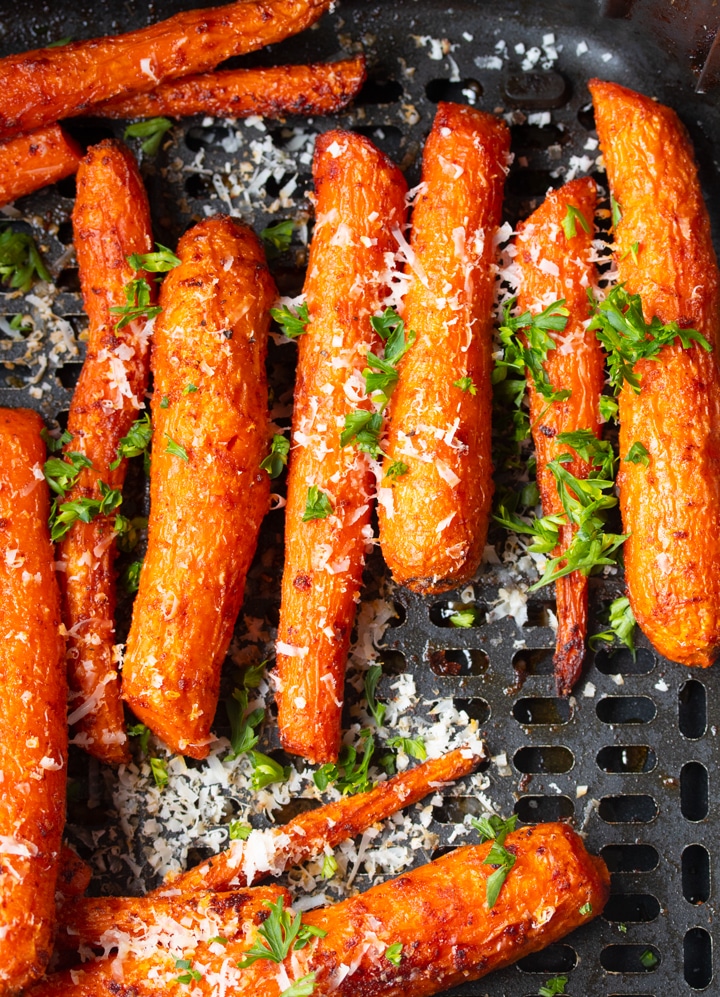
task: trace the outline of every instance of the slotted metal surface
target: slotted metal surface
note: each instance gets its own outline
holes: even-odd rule
[[[460,592],[427,600],[398,589],[399,618],[386,633],[384,694],[396,672],[412,672],[421,700],[450,694],[482,724],[492,756],[507,755],[507,766],[490,766],[488,794],[502,813],[517,812],[523,821],[567,818],[586,833],[589,848],[604,855],[613,872],[613,895],[605,915],[545,952],[456,993],[516,997],[534,994],[547,977],[566,972],[573,997],[713,992],[712,941],[716,896],[714,869],[720,856],[717,813],[711,804],[718,761],[718,670],[690,671],[659,658],[641,637],[636,661],[626,651],[590,657],[575,695],[567,703],[555,699],[551,665],[554,631],[548,626],[553,593],[540,594],[529,601],[529,623],[520,629],[510,617],[489,624],[481,612],[476,627],[459,631],[448,626],[448,607],[460,601]],[[309,134],[339,125],[363,131],[403,166],[411,185],[418,181],[421,150],[438,99],[473,101],[484,109],[513,115],[514,164],[508,177],[507,216],[512,223],[534,209],[548,186],[561,184],[573,156],[596,158],[586,81],[596,74],[651,93],[678,110],[694,140],[716,235],[720,235],[720,201],[715,180],[720,114],[713,95],[697,95],[687,60],[673,58],[633,22],[608,18],[596,3],[443,3],[419,0],[390,4],[345,0],[312,31],[247,59],[252,63],[330,58],[362,44],[368,54],[370,79],[359,101],[344,115],[305,124]],[[173,128],[171,145],[144,166],[159,241],[169,245],[206,208],[224,210],[209,177],[212,171],[228,177],[249,154],[249,140],[269,136],[276,148],[287,146],[288,135],[281,124],[267,122],[268,133],[241,126],[238,151],[227,152],[220,143],[234,132],[223,124],[192,119]],[[96,3],[25,4],[25,19],[11,18],[8,3],[0,4],[2,54],[67,36],[80,37],[136,27],[195,4],[191,2]],[[47,335],[38,343],[0,339],[0,405],[33,405],[49,419],[65,413],[84,351],[53,352]],[[68,181],[22,201],[23,214],[34,218],[60,291],[52,308],[80,334],[84,326],[76,273],[69,258],[72,183]],[[234,208],[258,229],[295,211],[268,212],[294,167],[269,184],[267,196],[245,205],[241,196],[231,198]],[[482,809],[476,798],[455,794],[434,810],[433,828],[446,848],[455,822]],[[282,290],[296,292],[301,285],[301,246],[273,264]],[[257,570],[249,579],[248,604],[273,612],[278,588]],[[474,604],[488,608],[498,599],[499,580],[488,565],[474,586]],[[620,578],[593,581],[590,609],[596,616],[621,589]],[[87,141],[122,132],[122,124],[73,124],[74,131]],[[0,292],[0,314],[36,313],[37,306]],[[533,46],[542,50],[532,88],[520,65]],[[276,550],[281,514],[269,516],[263,546]],[[23,365],[29,350],[43,352],[48,365],[32,386],[39,367]],[[272,350],[270,368],[277,392],[286,371]],[[551,61],[541,48],[551,32],[559,55]],[[310,187],[309,165],[300,164],[299,190]],[[542,127],[527,116],[549,110],[552,120]],[[204,149],[203,173],[186,169]],[[97,820],[91,811],[74,808],[73,819]],[[654,965],[642,964],[648,950],[658,957]],[[278,744],[269,730],[267,747]],[[271,566],[279,582],[279,560]]]

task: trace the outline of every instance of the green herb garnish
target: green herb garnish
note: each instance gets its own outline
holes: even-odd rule
[[[310,997],[314,991],[317,972],[313,971],[305,975],[292,983],[291,986],[282,991],[279,997]]]
[[[377,685],[382,674],[382,667],[377,664],[372,664],[368,669],[365,676],[364,686],[368,709],[375,721],[378,727],[382,726],[387,708],[385,704],[377,702],[375,695]]]
[[[284,908],[284,897],[279,897],[275,904],[267,900],[262,902],[272,911],[257,931],[259,937],[238,964],[238,968],[246,968],[261,959],[267,959],[278,964],[286,958],[292,948],[296,949],[304,947],[312,937],[325,937],[326,931],[305,925],[301,929],[302,918],[301,914]]]
[[[120,316],[114,327],[115,331],[119,331],[135,320],[143,318],[150,319],[155,317],[163,311],[159,305],[151,305],[151,287],[145,278],[136,278],[125,284],[124,291],[126,302],[125,306],[113,306],[109,309],[110,313]]]
[[[290,774],[290,767],[284,767],[278,762],[269,756],[251,749],[250,754],[253,766],[251,778],[251,785],[254,791],[258,791],[273,783],[286,781]]]
[[[144,724],[138,723],[127,727],[127,733],[129,737],[138,737],[140,749],[142,754],[147,754],[151,730]]]
[[[65,429],[58,438],[53,437],[44,426],[40,431],[40,437],[45,442],[48,453],[55,453],[62,450],[63,446],[71,442],[74,437]]]
[[[82,468],[92,468],[92,461],[85,454],[70,451],[65,453],[62,457],[51,457],[44,463],[44,475],[49,488],[63,498],[76,482]]]
[[[314,773],[313,778],[316,785],[323,792],[332,782],[343,795],[369,791],[373,785],[368,776],[369,765],[375,748],[374,739],[370,730],[366,729],[360,732],[360,738],[364,743],[362,757],[353,746],[344,744],[340,750],[337,763],[327,763],[323,765]]]
[[[319,519],[324,519],[331,515],[333,511],[333,507],[327,494],[320,490],[318,486],[314,485],[308,488],[306,506],[302,518],[303,523]]]
[[[229,840],[239,840],[244,841],[248,839],[252,831],[252,827],[249,825],[238,820],[234,820],[229,822],[228,826]]]
[[[452,627],[463,629],[475,627],[479,623],[480,613],[474,608],[470,608],[463,610],[454,612],[448,619]]]
[[[167,786],[169,779],[167,764],[166,760],[152,756],[149,760],[151,770],[156,786],[162,790]]]
[[[117,450],[117,457],[109,466],[112,471],[118,467],[123,459],[143,455],[145,472],[148,472],[150,463],[148,451],[152,435],[152,428],[149,413],[145,412],[140,418],[135,420],[128,431],[127,435],[120,439]]]
[[[515,830],[518,818],[516,814],[513,815],[506,820],[494,814],[489,814],[479,818],[471,818],[471,825],[480,833],[480,842],[482,843],[487,840],[495,840],[499,845],[503,845],[507,835]]]
[[[140,577],[143,563],[142,561],[134,561],[125,568],[120,578],[120,583],[129,594],[137,592],[139,588]]]
[[[544,985],[540,987],[538,993],[539,997],[554,997],[565,994],[565,988],[568,982],[568,977],[562,976],[558,976],[547,981]]]
[[[629,601],[628,597],[619,597],[611,603],[609,614],[610,630],[590,636],[589,643],[591,650],[596,650],[599,642],[613,643],[616,639],[628,647],[634,658],[636,653],[634,641],[634,630],[636,623]]]
[[[122,501],[122,494],[120,490],[110,488],[102,480],[98,484],[101,495],[101,499],[86,498],[60,503],[56,500],[52,503],[49,522],[52,542],[56,542],[64,537],[75,522],[80,521],[89,523],[99,515],[106,515],[118,508]]]
[[[266,252],[269,259],[271,259],[283,252],[287,251],[291,245],[292,237],[295,227],[295,221],[288,219],[279,222],[262,230],[260,234],[262,239],[266,246]]]
[[[647,969],[652,969],[658,964],[659,960],[657,956],[651,950],[647,949],[640,955],[640,963]]]
[[[649,453],[646,447],[638,441],[636,441],[631,446],[624,461],[635,464],[641,464],[646,467],[648,467],[650,462]]]
[[[389,962],[395,966],[399,966],[401,962],[403,946],[401,943],[394,943],[386,948],[385,953],[385,957]]]
[[[30,290],[36,278],[49,282],[51,278],[34,241],[31,236],[24,232],[16,232],[10,227],[6,227],[0,233],[0,281],[14,290],[26,293]]]
[[[486,884],[486,897],[488,909],[494,907],[506,878],[516,862],[516,856],[510,852],[495,840],[486,858],[482,863],[497,867],[493,873],[488,877]]]
[[[622,211],[619,203],[611,193],[610,198],[612,222],[613,228],[616,228],[622,218]]]
[[[395,736],[388,739],[386,743],[389,747],[399,749],[409,756],[422,761],[426,760],[427,756],[427,752],[423,738],[410,738],[399,736]]]
[[[306,332],[309,321],[309,315],[307,303],[303,302],[294,311],[284,304],[277,308],[271,308],[270,313],[272,317],[281,328],[284,335],[289,338],[294,339]]]
[[[168,440],[165,453],[170,454],[179,458],[185,462],[189,462],[189,458],[186,450],[172,439],[166,432],[164,437]]]
[[[577,237],[577,230],[576,223],[579,222],[582,228],[586,233],[590,233],[590,227],[582,212],[575,206],[568,204],[566,214],[562,221],[562,226],[566,239]]]
[[[468,392],[473,396],[477,396],[477,388],[471,377],[465,376],[453,381],[453,386],[460,388],[464,392]]]
[[[512,298],[505,304],[502,324],[499,329],[499,336],[504,348],[502,357],[497,360],[492,379],[494,384],[504,381],[510,372],[523,383],[517,389],[516,407],[520,406],[524,394],[526,370],[528,371],[536,391],[549,403],[568,399],[572,393],[566,389],[555,391],[550,383],[544,364],[550,351],[556,348],[556,342],[549,333],[553,331],[563,331],[567,324],[569,312],[565,305],[565,299],[560,299],[533,316],[529,310],[514,318],[511,314],[516,299]]]
[[[168,272],[181,264],[181,260],[168,248],[156,242],[157,251],[144,254],[135,253],[127,257],[128,264],[135,271],[142,270],[155,273]]]
[[[334,856],[326,854],[323,859],[322,873],[322,877],[327,880],[332,878],[338,872],[338,863]]]
[[[278,434],[274,434],[269,455],[260,463],[260,469],[267,471],[271,480],[279,477],[283,469],[287,465],[290,446],[289,440],[285,436]]]
[[[199,982],[202,978],[202,974],[196,969],[192,969],[192,961],[187,959],[178,959],[175,963],[175,968],[186,971],[176,977],[176,981],[182,984],[189,984],[193,982]]]
[[[172,121],[164,117],[156,117],[134,123],[126,127],[123,138],[139,138],[144,140],[141,145],[142,152],[153,157],[159,150],[164,135],[172,126]]]
[[[587,902],[579,908],[579,913],[584,916],[589,915],[593,912],[593,908],[591,903]]]

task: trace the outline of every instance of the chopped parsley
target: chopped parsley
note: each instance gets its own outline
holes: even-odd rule
[[[640,956],[640,963],[647,969],[652,969],[660,962],[657,956],[651,949],[646,949]]]
[[[385,958],[396,967],[400,965],[402,958],[403,945],[400,943],[394,943],[386,948],[385,953]]]
[[[217,935],[210,938],[208,941],[209,944],[217,943],[225,946],[228,944],[228,940],[226,937]]]
[[[677,322],[662,323],[656,315],[649,324],[644,318],[640,295],[627,293],[623,284],[615,286],[604,301],[596,301],[589,290],[589,296],[593,306],[594,314],[590,324],[608,354],[609,374],[610,382],[617,394],[625,381],[638,393],[641,389],[640,380],[634,369],[638,359],[656,359],[664,347],[679,341],[683,348],[688,349],[694,341],[707,351],[712,350],[709,342],[698,330],[680,327]]]
[[[367,453],[374,457],[382,456],[380,441],[383,425],[383,412],[365,409],[358,409],[345,415],[345,424],[340,436],[340,443],[343,448],[353,443],[359,451]]]
[[[49,282],[51,277],[32,237],[24,232],[16,232],[9,226],[0,231],[0,281],[13,289],[27,294],[37,278]]]
[[[261,708],[256,709],[248,713],[248,701],[249,695],[247,689],[235,688],[231,696],[225,699],[225,705],[231,727],[231,749],[225,760],[234,759],[255,747],[259,740],[259,735],[255,732],[265,719],[265,710]]]
[[[486,899],[488,908],[494,907],[506,878],[516,862],[516,856],[505,848],[495,840],[488,854],[483,863],[496,867],[494,872],[489,876],[486,882]]]
[[[279,477],[283,469],[287,465],[290,446],[289,440],[284,436],[279,434],[275,434],[272,440],[270,452],[263,460],[260,464],[260,469],[267,471],[271,480]]]
[[[126,591],[130,594],[137,592],[139,588],[140,577],[143,563],[142,561],[134,561],[125,568],[120,578],[120,583]]]
[[[385,704],[377,702],[375,695],[377,685],[382,674],[382,666],[377,664],[372,664],[367,670],[364,683],[365,692],[368,709],[375,721],[378,727],[382,726],[387,708]]]
[[[309,997],[314,993],[317,971],[312,971],[296,980],[287,988],[280,993],[279,997]]]
[[[278,964],[284,960],[292,949],[297,950],[305,947],[312,937],[323,937],[328,933],[321,929],[302,924],[302,915],[293,911],[284,909],[284,898],[280,896],[274,904],[269,901],[263,901],[264,905],[270,908],[270,914],[258,929],[258,938],[246,953],[244,958],[237,964],[239,968],[246,968],[261,959],[267,959]]]
[[[74,437],[65,429],[58,438],[55,438],[47,429],[43,427],[40,432],[40,437],[45,442],[48,453],[55,453],[62,450],[63,446],[71,442]]]
[[[579,908],[579,913],[584,916],[589,915],[593,912],[593,908],[591,903],[587,902]]]
[[[471,818],[471,825],[480,833],[480,843],[489,840],[496,841],[499,845],[503,845],[507,835],[515,830],[518,818],[517,813],[505,820],[499,816],[494,814],[489,814],[479,818]]]
[[[453,381],[453,386],[457,387],[464,392],[468,392],[473,396],[477,396],[477,388],[474,382],[470,376],[465,376]]]
[[[339,866],[333,854],[325,854],[323,860],[322,877],[327,880],[332,878],[337,873]]]
[[[331,515],[333,511],[333,507],[327,494],[320,490],[318,486],[314,485],[308,488],[306,506],[302,518],[303,523],[319,519],[324,519]]]
[[[151,770],[156,786],[161,790],[167,786],[169,779],[167,764],[166,760],[152,756],[149,760]]]
[[[44,471],[45,479],[50,489],[63,498],[76,482],[82,468],[92,468],[92,462],[87,456],[79,452],[68,451],[62,457],[50,457],[44,464]]]
[[[182,390],[182,395],[187,395],[198,391],[198,387],[192,383],[188,383]]]
[[[427,752],[423,738],[409,738],[401,736],[395,736],[388,739],[386,743],[389,747],[398,749],[402,751],[410,757],[413,757],[421,761],[427,760]]]
[[[309,316],[308,307],[306,302],[302,302],[295,311],[284,304],[279,307],[271,308],[270,313],[272,317],[281,328],[284,335],[289,338],[294,339],[306,332],[309,321]]]
[[[627,258],[627,256],[631,256],[634,263],[638,264],[638,256],[640,245],[638,241],[632,243],[630,247],[623,255],[619,260],[623,260]]]
[[[616,228],[622,218],[622,211],[619,203],[611,192],[610,197],[612,224],[613,228]]]
[[[401,460],[395,460],[391,461],[384,476],[393,480],[405,474],[409,471],[409,466]]]
[[[189,462],[189,458],[186,450],[172,439],[166,432],[164,437],[168,440],[165,453],[170,454],[179,458],[185,462]]]
[[[102,481],[98,481],[101,499],[85,498],[59,503],[57,499],[52,503],[49,521],[52,542],[56,542],[64,537],[75,522],[80,521],[89,523],[99,515],[106,515],[118,508],[122,501],[122,494],[120,490],[110,488]]]
[[[270,260],[290,248],[292,237],[295,227],[295,222],[291,219],[286,219],[264,229],[260,233],[262,239],[265,244],[267,256]]]
[[[375,742],[370,730],[365,729],[360,732],[360,736],[364,743],[362,756],[353,745],[343,744],[340,750],[337,763],[327,763],[323,765],[314,773],[313,778],[316,786],[323,792],[331,782],[344,795],[368,791],[373,785],[368,775],[369,765],[375,749]]]
[[[455,612],[449,617],[449,621],[452,627],[463,629],[475,627],[478,624],[480,617],[479,611],[474,608],[468,608],[468,609]]]
[[[132,725],[128,725],[127,730],[128,737],[138,737],[140,750],[142,754],[147,754],[149,744],[149,740],[151,732],[149,728],[143,723],[139,723]]]
[[[229,840],[239,840],[244,841],[248,839],[252,831],[252,827],[248,824],[242,822],[238,820],[234,820],[229,822],[228,826]]]
[[[619,597],[611,603],[609,614],[610,630],[599,633],[590,637],[589,644],[592,650],[596,650],[599,642],[613,643],[616,639],[628,647],[634,657],[636,652],[634,641],[634,630],[636,622],[628,597]]]
[[[544,985],[540,987],[538,993],[539,997],[554,997],[565,994],[565,988],[568,982],[568,977],[562,976],[557,976],[547,981]]]
[[[143,455],[144,468],[147,473],[149,470],[150,460],[148,452],[152,435],[152,428],[149,413],[145,412],[140,418],[135,420],[128,431],[127,435],[121,438],[118,445],[116,458],[109,466],[112,471],[118,467],[123,459]]]
[[[165,395],[161,398],[160,404],[160,408],[163,409],[167,409],[169,406],[169,396]]]
[[[172,121],[164,117],[155,117],[131,124],[125,129],[124,138],[135,138],[144,139],[140,147],[145,154],[152,156],[156,155],[159,150],[164,135],[172,126]]]
[[[182,984],[189,984],[193,982],[199,982],[202,978],[202,974],[196,969],[192,968],[192,961],[187,959],[178,959],[175,963],[175,968],[186,971],[176,977],[176,981]]]
[[[135,271],[142,270],[155,273],[168,272],[181,264],[181,260],[168,248],[156,242],[157,251],[144,254],[135,253],[127,257],[128,264]]]
[[[569,312],[565,305],[565,299],[560,299],[533,316],[529,310],[516,317],[511,315],[516,299],[512,298],[504,306],[503,322],[499,329],[499,336],[504,348],[502,357],[498,359],[492,376],[493,384],[503,381],[511,374],[518,383],[515,402],[518,409],[522,401],[525,389],[526,370],[529,374],[536,390],[548,403],[566,400],[572,393],[566,389],[555,391],[550,383],[544,364],[550,351],[556,348],[555,340],[550,336],[550,331],[563,331],[567,324]]]
[[[577,223],[579,222],[585,233],[590,233],[590,226],[583,214],[578,208],[573,205],[568,204],[566,214],[562,221],[562,226],[566,239],[576,238],[577,234]]]
[[[648,467],[650,462],[649,453],[646,447],[640,442],[636,441],[631,446],[624,461],[635,464],[641,464],[646,467]]]
[[[111,314],[120,316],[114,327],[115,331],[119,331],[134,321],[142,318],[151,319],[161,313],[162,309],[159,305],[151,305],[151,286],[145,278],[135,278],[126,284],[124,288],[126,303],[122,306],[112,306],[109,310]]]
[[[251,778],[251,785],[253,790],[258,791],[273,783],[287,781],[290,774],[290,766],[284,767],[274,759],[269,756],[252,749],[250,753],[253,767]]]
[[[615,397],[607,395],[601,395],[599,401],[599,411],[602,422],[616,421],[618,416],[618,403]]]

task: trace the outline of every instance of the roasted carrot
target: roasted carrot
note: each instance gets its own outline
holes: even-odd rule
[[[131,255],[152,250],[152,231],[147,196],[132,153],[119,143],[107,140],[91,148],[78,170],[76,203],[73,212],[74,239],[85,308],[89,318],[87,354],[70,407],[67,428],[72,437],[64,451],[84,454],[93,466],[82,468],[74,486],[59,502],[101,498],[100,486],[121,491],[128,461],[111,470],[119,444],[143,409],[149,374],[148,322],[143,316],[116,330],[118,318],[110,309],[125,304],[124,286],[139,275],[126,260]],[[64,621],[68,634],[67,651],[71,725],[77,725],[77,742],[95,756],[112,765],[130,760],[114,648],[116,512],[98,515],[90,522],[75,521],[60,543],[58,557],[64,605]],[[149,283],[152,303],[155,296],[153,281]]]
[[[277,294],[259,242],[252,232],[224,216],[215,216],[185,233],[177,251],[182,264],[169,272],[162,285],[152,358],[154,389],[152,404],[153,438],[148,546],[132,617],[123,674],[123,696],[137,715],[174,750],[198,758],[206,757],[219,691],[220,671],[242,601],[246,574],[254,553],[260,524],[269,506],[269,476],[260,468],[269,440],[265,362],[270,306]]]
[[[304,293],[310,319],[299,341],[299,357],[293,420],[293,451],[290,463],[286,512],[285,557],[277,648],[279,687],[277,696],[279,733],[284,748],[318,763],[336,760],[340,743],[344,675],[375,495],[371,458],[351,444],[343,446],[342,434],[346,418],[357,409],[372,410],[362,375],[369,351],[379,352],[382,344],[369,319],[381,310],[387,290],[385,255],[394,251],[393,230],[404,226],[406,183],[398,168],[366,138],[349,132],[330,131],[317,140],[313,166],[317,220],[311,244]]]
[[[38,414],[27,409],[0,410],[0,436],[3,458],[0,468],[0,592],[3,626],[0,644],[0,770],[3,776],[0,798],[0,995],[15,993],[42,975],[51,951],[55,912],[55,888],[60,862],[61,839],[64,822],[67,751],[65,660],[61,634],[60,601],[53,564],[54,557],[47,526],[49,511],[48,490],[42,475],[46,449],[41,439],[42,420]]]
[[[308,65],[289,65],[221,71],[182,78],[159,85],[152,92],[127,98],[111,100],[86,109],[83,113],[112,118],[148,118],[156,116],[181,117],[202,114],[239,118],[255,115],[278,117],[290,114],[307,115],[330,114],[339,111],[358,93],[366,77],[364,55],[331,63],[319,63]]]
[[[465,847],[337,904],[303,914],[301,932],[314,932],[299,950],[288,944],[289,952],[276,943],[280,962],[264,957],[236,969],[237,962],[248,954],[248,935],[242,923],[227,924],[223,945],[206,941],[210,926],[203,933],[179,930],[169,945],[157,932],[147,932],[144,946],[132,941],[140,952],[113,957],[86,964],[73,975],[61,973],[29,991],[35,997],[87,997],[104,993],[122,966],[122,985],[140,997],[161,993],[161,981],[169,978],[178,951],[191,960],[188,971],[197,970],[192,982],[197,992],[209,996],[224,982],[237,997],[253,994],[276,997],[300,979],[313,984],[313,997],[335,994],[357,997],[426,997],[506,966],[548,945],[600,914],[609,894],[609,874],[602,860],[589,856],[580,837],[564,824],[545,824],[511,833],[503,845],[514,861],[493,907],[488,906],[487,889],[494,868],[486,862],[493,843]],[[257,928],[250,932],[251,952],[269,947]],[[277,919],[279,899],[269,915]]]
[[[587,290],[595,284],[595,267],[591,261],[596,197],[595,182],[589,178],[580,178],[549,194],[543,204],[518,228],[516,261],[521,276],[517,310],[535,315],[562,298],[568,313],[565,329],[550,334],[557,346],[548,352],[543,366],[552,391],[570,391],[567,399],[549,402],[536,388],[533,377],[528,378],[532,433],[537,455],[537,479],[545,516],[564,512],[555,480],[547,464],[572,448],[557,442],[558,434],[588,429],[597,437],[600,431],[599,400],[604,384],[604,355],[593,331],[587,329],[590,312]],[[585,651],[587,627],[587,577],[577,570],[555,580],[558,630],[554,666],[559,695],[568,695],[580,674]],[[587,477],[591,466],[576,454],[573,463],[565,466],[577,478]],[[560,528],[560,546],[555,556],[568,548],[576,529],[569,524]]]
[[[60,867],[56,886],[58,894],[65,898],[80,897],[84,894],[90,882],[92,875],[92,870],[79,856],[72,848],[63,843],[60,858]]]
[[[41,127],[106,99],[151,91],[161,82],[211,69],[227,58],[256,50],[303,30],[320,17],[330,4],[330,0],[241,0],[225,5],[184,12],[145,28],[122,35],[73,42],[61,47],[38,49],[0,59],[0,140]]]
[[[0,143],[0,206],[62,179],[76,172],[83,152],[75,141],[57,125],[53,125],[34,132]]]
[[[628,596],[637,621],[656,649],[671,660],[689,665],[710,666],[720,646],[720,378],[717,355],[720,314],[718,268],[690,141],[675,112],[651,99],[615,84],[595,80],[590,83],[601,145],[612,192],[617,202],[615,236],[619,280],[628,294],[639,294],[646,323],[657,316],[660,321],[698,330],[715,352],[708,352],[698,343],[665,345],[654,359],[641,357],[634,365],[639,391],[625,381],[619,395],[621,469],[618,478],[624,532],[631,534],[624,551]],[[625,460],[636,442],[647,450],[646,459],[634,464]]]
[[[493,298],[493,237],[499,222],[510,133],[501,120],[465,106],[441,103],[424,150],[421,190],[415,203],[409,264],[413,278],[405,300],[405,322],[418,338],[401,363],[399,383],[390,404],[387,450],[390,462],[403,461],[409,469],[384,487],[379,500],[380,537],[383,553],[396,581],[422,593],[448,590],[471,577],[478,568],[486,537],[492,494],[490,441],[491,429],[491,310]]]

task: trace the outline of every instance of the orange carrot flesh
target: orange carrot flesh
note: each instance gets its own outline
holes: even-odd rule
[[[33,192],[45,186],[56,182],[76,172],[82,156],[82,149],[58,125],[54,124],[34,132],[0,143],[0,206]]]
[[[70,407],[67,429],[73,437],[64,450],[83,453],[93,465],[82,470],[74,487],[59,502],[101,497],[99,483],[121,490],[126,472],[126,459],[111,471],[121,438],[126,435],[143,407],[149,376],[149,349],[145,319],[139,319],[116,331],[117,317],[109,309],[125,304],[124,285],[140,275],[130,267],[126,257],[135,253],[145,254],[152,249],[152,231],[148,202],[143,183],[131,153],[119,142],[105,141],[91,148],[78,170],[76,202],[73,213],[74,239],[85,308],[89,318],[87,354]],[[113,514],[98,516],[89,523],[77,521],[61,541],[58,549],[59,575],[64,601],[64,621],[68,634],[67,655],[70,692],[70,723],[77,726],[75,742],[106,763],[117,764],[130,760],[114,650],[115,570],[116,547]],[[150,280],[153,302],[154,282]]]
[[[573,452],[567,445],[556,443],[557,434],[584,429],[600,435],[599,401],[604,381],[604,357],[594,331],[585,328],[591,313],[586,290],[596,282],[595,266],[591,261],[596,197],[595,182],[589,178],[580,178],[549,194],[544,202],[518,229],[516,262],[521,275],[518,308],[521,314],[529,309],[533,315],[562,298],[569,313],[564,331],[550,333],[558,347],[548,352],[544,367],[553,390],[570,390],[570,397],[563,401],[549,402],[535,389],[532,378],[528,378],[532,433],[537,455],[537,477],[544,515],[563,513],[555,480],[546,465],[563,453]],[[556,681],[560,695],[568,695],[579,676],[584,658],[587,629],[587,577],[576,571],[555,581],[558,627],[557,644],[554,662]],[[591,466],[576,455],[568,470],[578,478],[587,477]],[[560,547],[553,557],[569,546],[575,529],[567,525],[561,529]],[[568,237],[562,225],[570,209],[581,212],[582,222],[576,215]]]
[[[279,689],[277,696],[280,737],[285,749],[319,763],[336,760],[338,754],[345,667],[353,624],[374,495],[374,477],[369,456],[339,442],[346,415],[359,407],[370,409],[362,376],[368,351],[378,352],[382,345],[369,320],[380,311],[387,292],[385,255],[396,248],[391,229],[404,226],[406,184],[398,168],[362,136],[333,130],[317,140],[313,169],[316,191],[316,220],[304,289],[310,320],[299,342],[299,360],[293,421],[293,450],[290,463],[286,512],[285,559],[277,650]],[[310,488],[317,488],[331,505],[322,518],[303,521]]]
[[[688,350],[678,344],[664,347],[655,359],[640,359],[634,367],[641,383],[639,394],[624,383],[619,396],[620,436],[620,468],[618,479],[624,532],[631,534],[624,547],[628,596],[637,621],[656,649],[674,662],[705,667],[713,663],[720,645],[720,374],[718,367],[720,300],[718,269],[690,142],[675,113],[647,97],[611,83],[595,80],[590,83],[601,145],[611,188],[623,214],[615,233],[619,280],[630,294],[641,294],[645,320],[677,321],[681,327],[699,329],[714,349],[710,354],[693,342]],[[624,461],[635,441],[641,443],[649,454],[649,466]]]
[[[86,864],[72,848],[63,844],[60,857],[60,867],[56,886],[58,894],[65,898],[80,897],[84,894],[91,880],[92,872],[90,866]]]
[[[51,952],[55,913],[55,888],[60,862],[61,837],[64,824],[67,765],[66,686],[64,648],[61,635],[60,602],[47,523],[49,512],[48,490],[42,475],[46,449],[40,437],[42,421],[37,413],[24,409],[0,410],[0,436],[3,458],[0,468],[0,594],[3,617],[3,638],[0,642],[0,676],[3,692],[0,702],[0,770],[4,774],[0,802],[0,993],[9,994],[20,990],[42,974]]]
[[[294,950],[278,965],[265,957],[240,970],[234,966],[247,950],[248,936],[244,931],[226,935],[227,943],[217,955],[201,940],[192,949],[192,966],[203,966],[194,985],[203,996],[215,993],[222,977],[237,997],[254,994],[277,997],[295,980],[314,973],[314,997],[336,994],[346,997],[428,997],[460,983],[480,978],[552,943],[601,913],[609,894],[609,874],[603,862],[587,854],[579,836],[564,824],[545,824],[508,834],[504,847],[516,858],[492,909],[487,906],[487,881],[495,870],[486,862],[492,843],[462,848],[340,903],[303,914],[303,923],[323,933],[299,950]],[[119,967],[111,958],[84,965],[72,981],[69,973],[53,977],[30,992],[35,997],[86,997],[103,994]],[[141,997],[158,993],[157,977],[169,967],[168,949],[158,945],[145,959],[131,954],[122,959],[123,983]],[[401,946],[397,966],[387,956],[389,946]],[[157,969],[155,981],[147,979]]]
[[[364,55],[332,63],[230,70],[187,77],[161,84],[149,93],[105,102],[83,111],[94,116],[117,118],[148,118],[156,116],[181,117],[200,114],[239,118],[255,115],[274,118],[289,114],[304,115],[329,114],[339,111],[358,93],[366,77]]]
[[[466,106],[441,103],[425,147],[421,188],[414,207],[410,262],[413,278],[405,300],[405,324],[418,338],[401,362],[399,383],[392,399],[386,449],[390,459],[404,462],[410,470],[385,485],[379,495],[380,539],[384,557],[396,581],[420,592],[447,591],[473,575],[480,562],[488,526],[492,494],[491,435],[491,361],[494,235],[499,222],[510,134],[502,121]],[[466,390],[453,383],[469,377]]]
[[[331,0],[242,0],[222,6],[184,12],[140,30],[121,35],[74,42],[61,47],[41,49],[10,56],[0,60],[0,139],[47,125],[106,99],[151,91],[162,81],[209,70],[229,57],[246,53],[279,41],[306,28],[321,16]]]
[[[253,233],[226,217],[217,216],[199,224],[182,237],[177,251],[182,263],[167,274],[159,299],[163,310],[156,321],[152,361],[154,388],[152,407],[153,435],[148,546],[134,608],[123,672],[123,697],[138,717],[166,742],[172,751],[205,758],[219,693],[220,671],[242,601],[245,577],[254,553],[260,524],[269,506],[269,477],[259,466],[267,452],[269,438],[265,362],[270,306],[277,295],[259,243]]]

